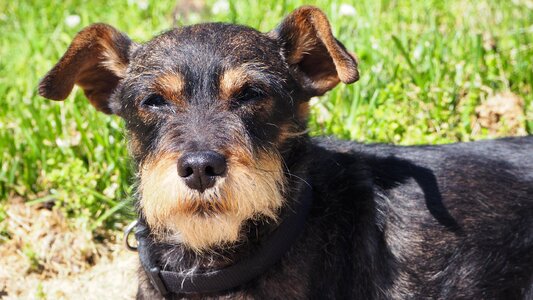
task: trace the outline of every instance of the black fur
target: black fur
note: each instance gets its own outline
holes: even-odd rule
[[[293,162],[293,168],[308,167],[314,193],[314,205],[304,234],[280,263],[267,273],[250,283],[233,291],[211,296],[239,296],[264,299],[532,299],[533,253],[533,137],[524,137],[437,146],[403,147],[384,145],[366,145],[329,139],[308,140],[304,156]],[[182,252],[156,245],[166,262],[174,261],[168,269],[178,269],[184,257]],[[145,294],[153,296],[150,286],[143,278],[139,299]]]

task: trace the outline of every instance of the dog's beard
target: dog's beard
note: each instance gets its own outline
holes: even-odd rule
[[[239,241],[241,237],[241,228],[244,222],[251,219],[265,218],[276,221],[279,209],[283,203],[283,190],[284,184],[281,161],[277,156],[263,154],[256,160],[246,160],[247,162],[229,159],[227,175],[218,179],[214,187],[208,189],[201,193],[186,186],[183,180],[177,174],[177,155],[163,155],[141,167],[139,192],[140,196],[140,208],[156,239],[168,242],[181,242],[196,251],[203,251],[215,246],[221,246]]]

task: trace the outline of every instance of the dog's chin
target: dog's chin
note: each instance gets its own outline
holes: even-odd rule
[[[214,187],[207,189],[202,193],[188,188],[177,174],[175,157],[170,156],[165,158],[160,158],[144,165],[141,169],[139,190],[140,200],[140,208],[155,238],[162,242],[181,243],[195,251],[201,252],[217,247],[222,247],[239,242],[242,238],[241,229],[246,221],[262,218],[276,221],[279,210],[283,203],[283,189],[284,185],[280,161],[275,158],[264,156],[256,161],[252,166],[230,161],[226,176],[218,180]]]

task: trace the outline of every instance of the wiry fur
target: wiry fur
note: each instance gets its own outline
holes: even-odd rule
[[[283,202],[284,186],[280,160],[276,157],[263,155],[256,160],[249,160],[251,165],[244,165],[234,160],[230,163],[227,176],[221,180],[213,187],[201,193],[186,186],[183,181],[176,179],[176,163],[177,159],[175,155],[161,155],[141,167],[139,192],[140,200],[140,209],[156,238],[161,241],[183,243],[197,251],[207,250],[211,247],[239,241],[241,228],[245,221],[266,217],[273,221],[277,221],[277,213]]]

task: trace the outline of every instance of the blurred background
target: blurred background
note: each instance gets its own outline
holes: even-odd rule
[[[273,29],[283,16],[304,3],[322,8],[330,19],[335,36],[359,57],[361,80],[350,86],[341,85],[323,97],[312,100],[312,112],[309,124],[312,135],[331,135],[363,142],[382,142],[400,144],[438,144],[503,136],[532,134],[533,130],[533,0],[457,1],[329,0],[307,1],[265,0],[239,1],[235,0],[127,1],[26,1],[0,1],[0,267],[0,298],[15,299],[130,298],[135,291],[132,267],[135,257],[121,250],[120,231],[134,218],[131,187],[133,175],[124,138],[123,125],[120,118],[97,113],[77,88],[65,102],[48,101],[36,95],[38,80],[59,60],[77,31],[94,22],[108,23],[128,34],[134,41],[142,42],[171,27],[210,21],[240,23],[265,31]]]

